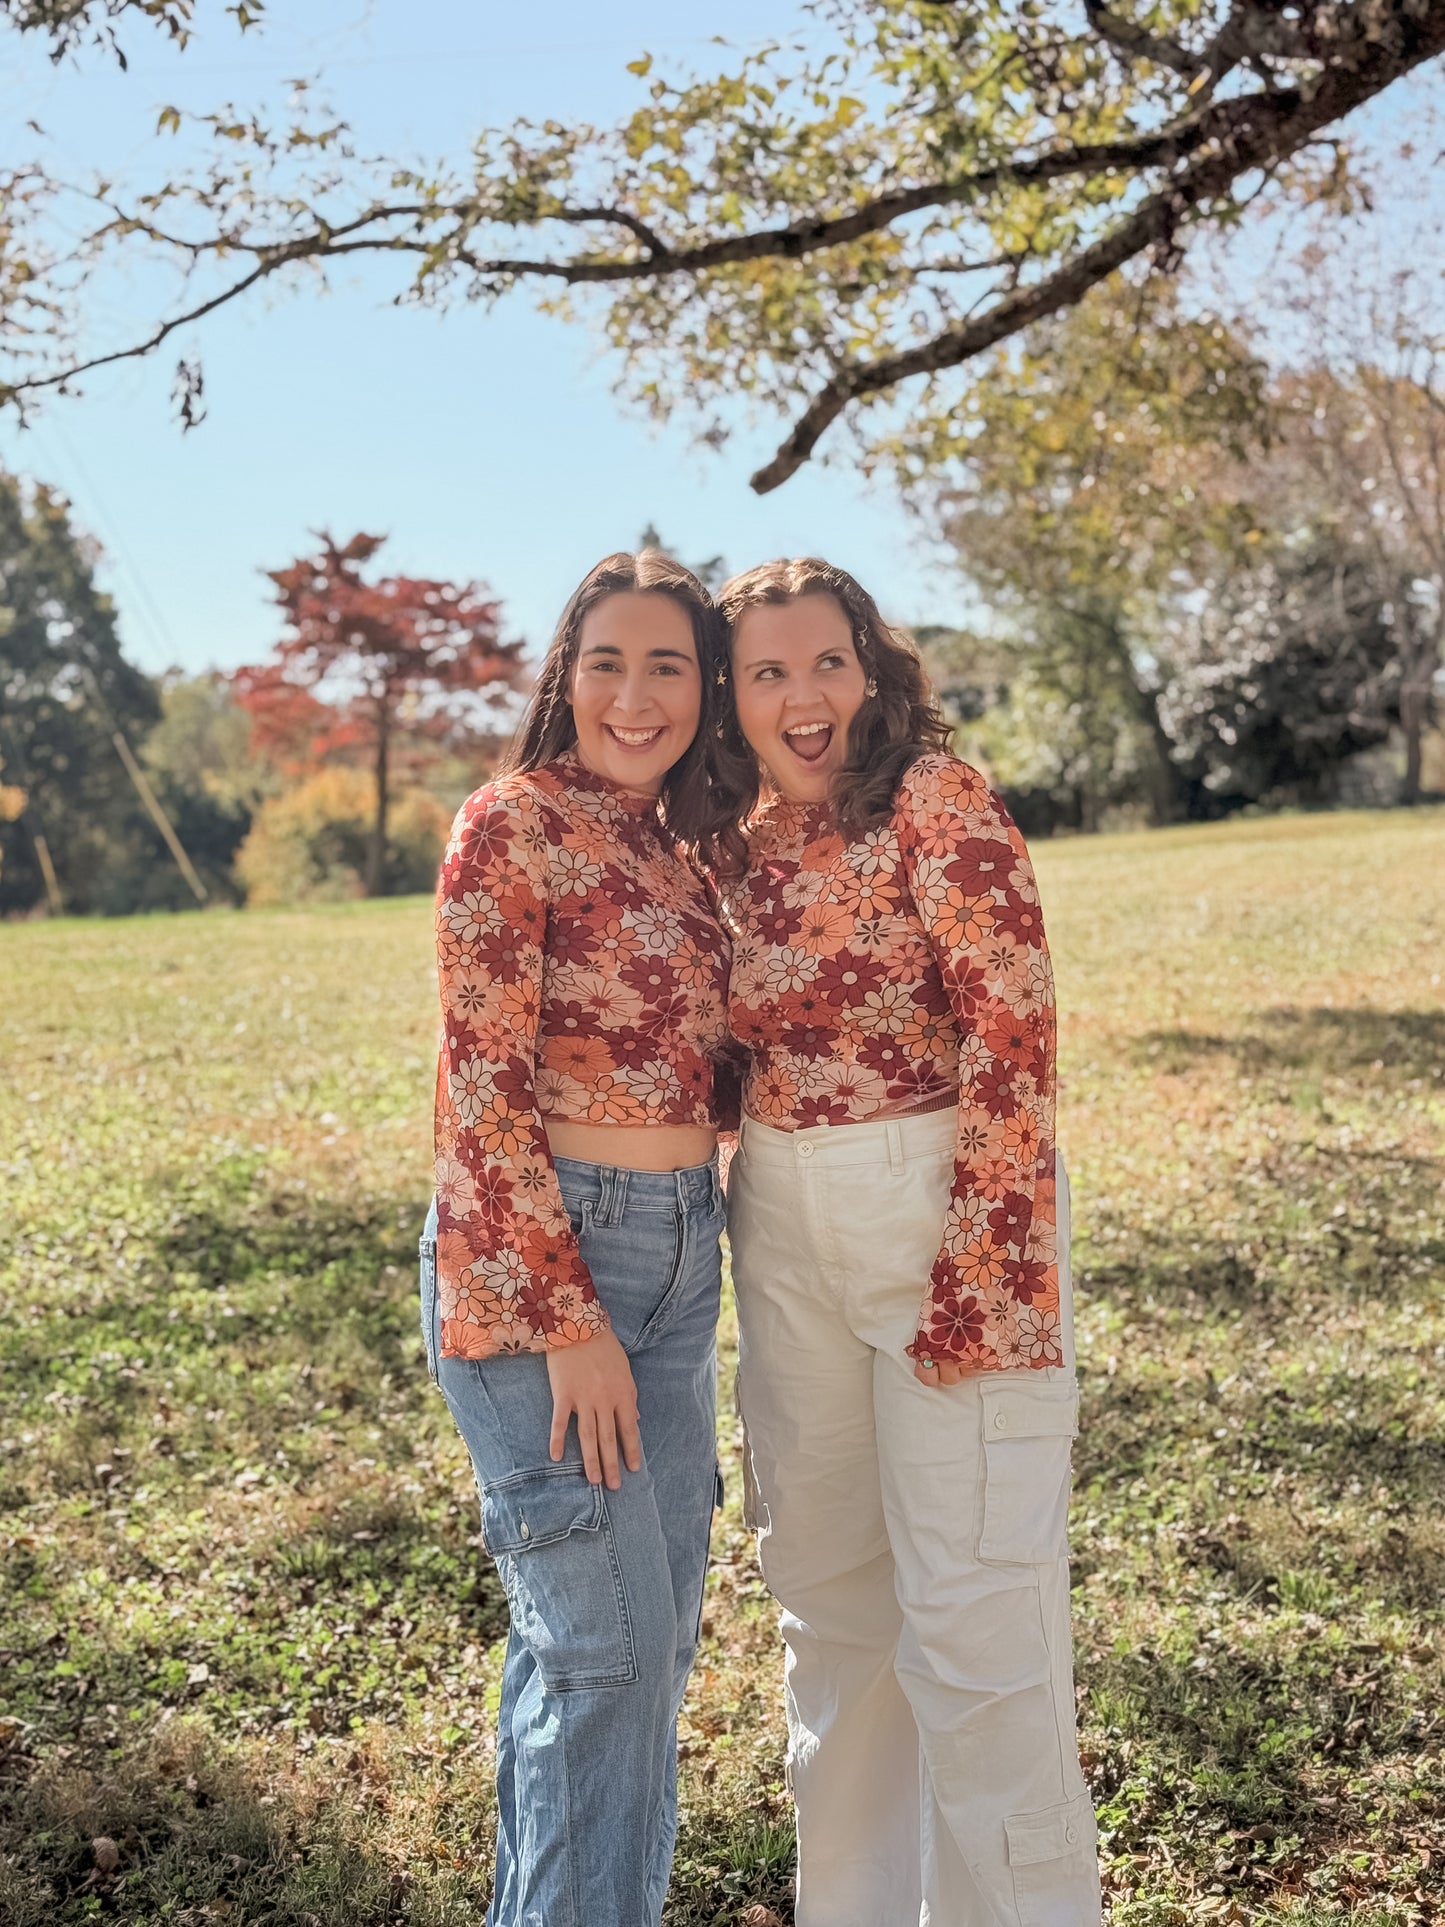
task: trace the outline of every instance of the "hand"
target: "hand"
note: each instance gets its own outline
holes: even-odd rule
[[[958,1384],[969,1374],[962,1364],[941,1358],[930,1367],[926,1367],[917,1360],[913,1361],[914,1376],[921,1383],[932,1386],[940,1385],[951,1386]]]
[[[592,1485],[604,1483],[612,1490],[620,1489],[619,1442],[627,1468],[634,1472],[641,1470],[642,1456],[636,1389],[628,1358],[614,1332],[608,1327],[588,1340],[548,1351],[547,1361],[553,1404],[549,1451],[553,1463],[563,1458],[568,1427],[575,1413],[586,1476]]]

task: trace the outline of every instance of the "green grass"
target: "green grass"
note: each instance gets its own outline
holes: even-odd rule
[[[0,1923],[56,1927],[94,1920],[259,1927],[475,1927],[486,1899],[491,1738],[505,1606],[478,1545],[471,1473],[442,1403],[426,1384],[412,1298],[415,1243],[424,1210],[433,1025],[427,906],[415,900],[367,907],[0,928]],[[1044,846],[1037,852],[1064,1008],[1061,1135],[1075,1176],[1083,1415],[1073,1536],[1082,1742],[1103,1825],[1106,1880],[1115,1922],[1426,1923],[1445,1913],[1445,1702],[1439,1609],[1445,1584],[1445,1197],[1445,815],[1294,818]],[[705,1634],[683,1734],[685,1808],[671,1927],[739,1921],[760,1900],[786,1918],[790,1852],[774,1619],[741,1528],[732,1419],[723,1422],[730,1505],[716,1530]]]

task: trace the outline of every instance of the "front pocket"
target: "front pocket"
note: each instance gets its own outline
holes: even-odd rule
[[[1078,1392],[1073,1384],[1057,1381],[1031,1382],[1023,1375],[984,1378],[980,1384],[983,1430],[984,1492],[978,1558],[993,1563],[1046,1564],[1066,1557],[1071,1448],[1077,1430]]]
[[[482,1492],[482,1527],[485,1546],[496,1560],[508,1594],[514,1628],[536,1662],[545,1685],[558,1692],[630,1682],[637,1673],[622,1576],[602,1486],[591,1486],[579,1465],[565,1464],[512,1475],[487,1485]]]
[[[419,1290],[420,1320],[428,1372],[433,1383],[438,1381],[437,1292],[437,1238],[423,1236],[419,1242]]]

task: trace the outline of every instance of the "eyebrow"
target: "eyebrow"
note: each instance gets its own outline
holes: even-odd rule
[[[598,655],[606,655],[620,658],[624,654],[618,645],[606,643],[595,643],[585,647],[581,652],[581,656]],[[694,660],[689,653],[679,649],[660,647],[647,651],[647,659],[664,658],[686,661]]]
[[[747,671],[767,666],[787,667],[782,658],[757,657],[744,659],[740,666]],[[842,652],[842,643],[826,646],[818,651],[813,659],[815,663],[825,656]]]

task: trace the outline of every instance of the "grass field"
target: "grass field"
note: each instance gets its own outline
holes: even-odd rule
[[[412,1267],[425,1201],[433,1015],[428,906],[417,900],[321,910],[0,928],[0,1360],[0,1923],[44,1927],[93,1921],[295,1927],[478,1924],[487,1893],[491,1744],[504,1604],[479,1547],[469,1465],[421,1363]],[[1445,814],[1305,817],[1044,846],[1037,852],[1064,1010],[1061,1136],[1075,1176],[1083,1417],[1073,1531],[1081,1728],[1115,1922],[1429,1922],[1445,1914],[1445,1707],[1440,1608],[1445,1576],[1445,1160]],[[723,1424],[728,1489],[684,1739],[686,1806],[669,1922],[735,1922],[758,1900],[790,1919],[777,1641],[741,1523],[733,1426]]]

